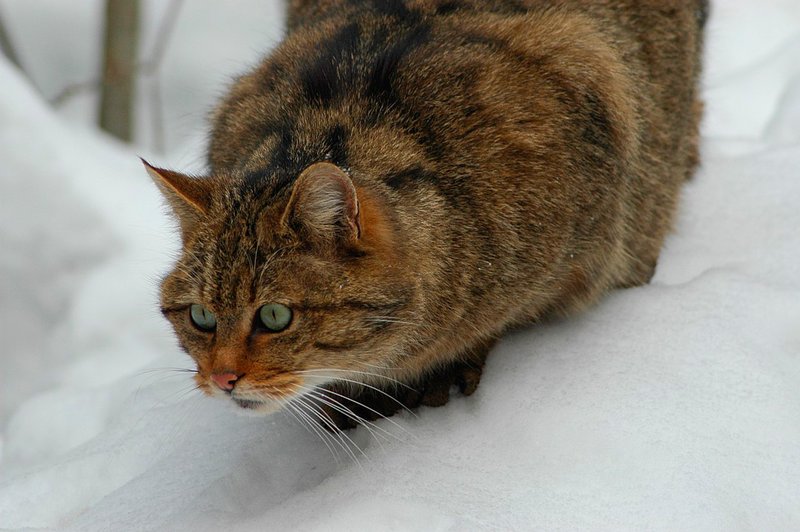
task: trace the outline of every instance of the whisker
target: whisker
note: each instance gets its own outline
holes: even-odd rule
[[[371,389],[387,397],[399,405],[403,409],[413,416],[418,417],[416,413],[409,409],[406,405],[390,394],[378,388],[366,383],[332,375],[318,374],[313,374],[324,378],[328,378],[332,380],[346,382],[361,386]],[[417,391],[412,388],[408,387],[412,391]]]
[[[296,406],[298,410],[303,412],[304,417],[307,419],[309,424],[316,425],[318,430],[344,451],[344,453],[356,463],[358,463],[357,457],[341,437],[337,438],[338,434],[334,429],[329,430],[324,427],[331,428],[331,422],[329,422],[324,418],[314,409],[306,410],[307,406],[305,403],[298,403]],[[319,421],[315,421],[312,416],[316,417]]]
[[[308,416],[312,416],[319,420],[316,424],[318,428],[323,427],[327,427],[332,430],[321,429],[329,436],[332,437],[340,432],[331,418],[324,412],[316,408],[318,405],[309,402],[304,395],[298,395],[294,401],[296,406]],[[352,455],[352,450],[348,445],[342,446],[344,439],[337,440],[333,440],[347,452]],[[353,456],[354,460],[357,457]]]
[[[363,470],[363,466],[349,444],[353,445],[365,458],[370,459],[359,446],[346,434],[338,429],[338,428],[330,417],[323,411],[314,408],[315,405],[304,400],[304,396],[299,396],[297,399],[300,403],[310,408],[310,412],[327,426],[328,426],[335,435],[339,437],[342,446],[349,454],[358,466]],[[345,437],[349,443],[344,442]]]
[[[251,268],[251,278],[255,279],[256,275],[256,265],[258,257],[259,250],[260,244],[260,237],[257,236],[256,239],[255,251],[252,257]]]
[[[200,387],[195,386],[195,387],[188,390],[180,394],[173,399],[175,403],[181,402],[186,399],[193,396],[198,397],[202,397],[202,393],[199,388]]]
[[[330,447],[327,442],[330,441],[342,448],[347,453],[348,449],[343,447],[343,443],[335,438],[330,431],[326,430],[321,422],[317,422],[312,418],[310,413],[302,407],[307,405],[301,400],[303,395],[300,395],[285,404],[291,408],[306,421],[306,423],[320,438],[331,450],[337,462],[340,464],[338,452],[335,451],[335,447]]]
[[[258,278],[258,286],[263,286],[262,281],[263,281],[263,277],[266,272],[270,267],[273,259],[283,250],[279,248],[274,251],[265,261],[261,268]]]
[[[331,371],[335,372],[352,373],[382,378],[411,391],[417,392],[419,391],[406,384],[393,378],[381,374],[356,370],[351,370],[328,368],[321,368],[323,369],[300,370],[294,372],[301,374],[306,373],[311,374],[315,374],[315,372],[326,372]]]
[[[201,390],[198,385],[193,383],[188,389],[179,390],[168,396],[164,398],[164,401],[171,401],[173,404],[178,403],[181,401],[193,392]]]
[[[138,400],[140,394],[145,387],[146,386],[152,386],[169,379],[181,376],[181,374],[192,371],[182,368],[154,368],[147,370],[145,370],[126,378],[131,380],[132,385],[138,380],[138,377],[146,377],[137,387],[133,395],[133,400]],[[163,372],[167,375],[161,375],[160,378],[153,378],[152,375],[157,372]]]
[[[336,452],[335,447],[330,447],[327,443],[329,439],[334,443],[342,447],[342,443],[331,434],[339,431],[334,428],[331,432],[323,427],[327,426],[330,427],[330,425],[323,425],[324,420],[317,422],[312,419],[308,411],[300,407],[306,406],[302,399],[304,395],[296,391],[300,388],[306,388],[301,385],[295,383],[290,390],[298,395],[285,403],[287,407],[294,409],[306,422],[329,448],[335,457],[337,464],[341,463],[338,452]],[[318,413],[315,417],[319,418]],[[316,414],[313,408],[311,410]]]
[[[393,439],[400,443],[407,445],[414,445],[417,439],[414,435],[397,423],[388,417],[373,410],[360,403],[349,398],[345,398],[363,407],[372,411],[378,415],[378,419],[387,421],[402,432],[402,437],[374,422],[357,415],[340,401],[332,397],[326,396],[324,392],[331,392],[323,389],[316,392],[315,396],[319,397],[333,408],[341,412],[340,407],[346,410],[356,417],[354,420],[363,425],[373,436],[380,446],[382,450],[385,450],[381,442],[376,436],[380,436],[382,440],[388,441]],[[339,406],[340,408],[336,408],[334,404]],[[380,431],[376,435],[374,431]],[[327,403],[329,401],[335,404]]]
[[[396,367],[393,367],[377,365],[364,362],[358,362],[358,364],[363,365],[363,366],[377,369],[392,370],[396,370],[400,368]]]
[[[340,459],[339,454],[334,447],[329,444],[329,440],[341,446],[325,429],[320,427],[320,423],[314,421],[306,411],[297,404],[293,402],[290,402],[285,405],[295,412],[303,421],[308,430],[313,431],[317,436],[326,446],[329,449],[337,463],[340,463]]]
[[[340,413],[350,419],[356,422],[358,426],[363,426],[370,434],[377,443],[381,450],[385,452],[385,448],[383,446],[382,440],[387,440],[387,438],[370,427],[371,424],[368,420],[361,418],[350,410],[345,407],[341,407],[335,404],[335,401],[325,399],[315,394],[309,396],[309,400],[317,400],[321,401],[330,408]]]
[[[158,368],[149,368],[139,371],[132,375],[134,377],[145,375],[152,373],[161,372],[190,373],[196,373],[199,371],[195,369],[186,368],[168,367],[162,367]]]
[[[420,325],[417,323],[390,316],[369,316],[365,318],[365,321],[376,323],[394,323],[412,326]]]
[[[349,401],[376,414],[381,418],[392,424],[412,439],[417,439],[413,434],[391,418],[381,414],[377,411],[363,403],[342,394],[326,388],[320,388],[319,391],[323,393],[330,393],[344,400]],[[397,436],[386,430],[386,432],[397,438]]]
[[[395,437],[393,434],[372,422],[357,415],[350,409],[337,400],[326,396],[318,391],[304,387],[308,392],[308,398],[322,400],[324,404],[346,416],[365,428],[373,436],[383,451],[384,450],[379,435],[373,429],[379,430]],[[386,439],[385,435],[380,437]]]
[[[328,443],[328,441],[324,435],[324,430],[320,434],[320,430],[313,421],[309,421],[307,417],[300,417],[302,414],[298,412],[299,408],[290,402],[285,404],[286,408],[282,408],[281,411],[285,411],[290,413],[306,431],[317,436],[330,452],[337,464],[340,464],[340,458],[337,451]]]

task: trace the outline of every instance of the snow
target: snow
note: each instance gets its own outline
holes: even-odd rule
[[[56,116],[13,68],[0,61],[0,328],[3,368],[0,379],[0,529],[115,530],[324,530],[587,529],[800,530],[800,179],[800,13],[794,0],[725,0],[718,2],[710,25],[702,169],[685,189],[675,231],[666,244],[652,284],[614,293],[583,315],[511,334],[493,351],[476,395],[379,422],[375,438],[364,427],[347,433],[358,464],[333,442],[324,443],[284,412],[265,418],[239,417],[229,405],[193,394],[187,374],[157,368],[191,368],[156,309],[156,283],[179,246],[159,197],[134,155],[147,149],[121,146],[75,120],[67,110]],[[218,71],[202,72],[205,50],[196,39],[170,52],[187,64],[185,77],[207,75],[202,105],[211,106],[214,81],[239,70],[253,42],[241,36],[242,54],[232,46],[210,55],[236,57]],[[200,158],[191,142],[175,141],[166,165]],[[195,23],[213,26],[210,15],[193,14]],[[248,20],[248,10],[233,10],[230,19]]]

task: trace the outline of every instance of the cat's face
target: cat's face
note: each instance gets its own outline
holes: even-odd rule
[[[229,399],[248,411],[269,412],[299,394],[314,393],[314,387],[334,380],[363,382],[366,376],[394,366],[403,353],[396,352],[412,332],[407,316],[413,315],[413,287],[395,232],[379,204],[364,191],[356,189],[347,175],[331,164],[319,163],[306,169],[286,195],[270,203],[258,198],[234,198],[222,179],[197,179],[147,166],[149,171],[165,195],[180,221],[184,246],[180,260],[162,283],[161,304],[183,347],[197,364],[196,384],[206,393]]]

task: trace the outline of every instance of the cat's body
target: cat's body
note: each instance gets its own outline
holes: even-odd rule
[[[390,378],[423,389],[423,403],[444,403],[451,380],[470,393],[478,383],[480,365],[493,341],[511,327],[583,309],[610,289],[648,282],[673,215],[680,187],[697,163],[697,131],[701,106],[696,98],[706,0],[498,0],[494,1],[392,0],[292,0],[289,7],[287,39],[253,72],[239,79],[216,112],[209,157],[211,178],[192,180],[170,172],[152,171],[181,218],[186,250],[178,268],[163,282],[162,303],[188,352],[198,361],[200,387],[241,395],[243,406],[260,407],[258,398],[287,398],[316,384],[349,395],[357,392],[331,383],[357,381],[394,392]],[[253,314],[272,301],[293,309],[292,324],[277,334],[256,330]],[[185,308],[201,303],[217,316],[213,334],[192,327]],[[210,385],[211,374],[231,376],[228,385]]]

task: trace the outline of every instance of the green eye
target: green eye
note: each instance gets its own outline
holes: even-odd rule
[[[214,314],[201,305],[197,304],[190,305],[190,316],[192,321],[195,326],[204,331],[213,331],[216,326],[216,319]]]
[[[279,332],[287,328],[292,319],[292,310],[287,306],[277,303],[264,305],[259,311],[259,318],[263,325],[271,332]]]

